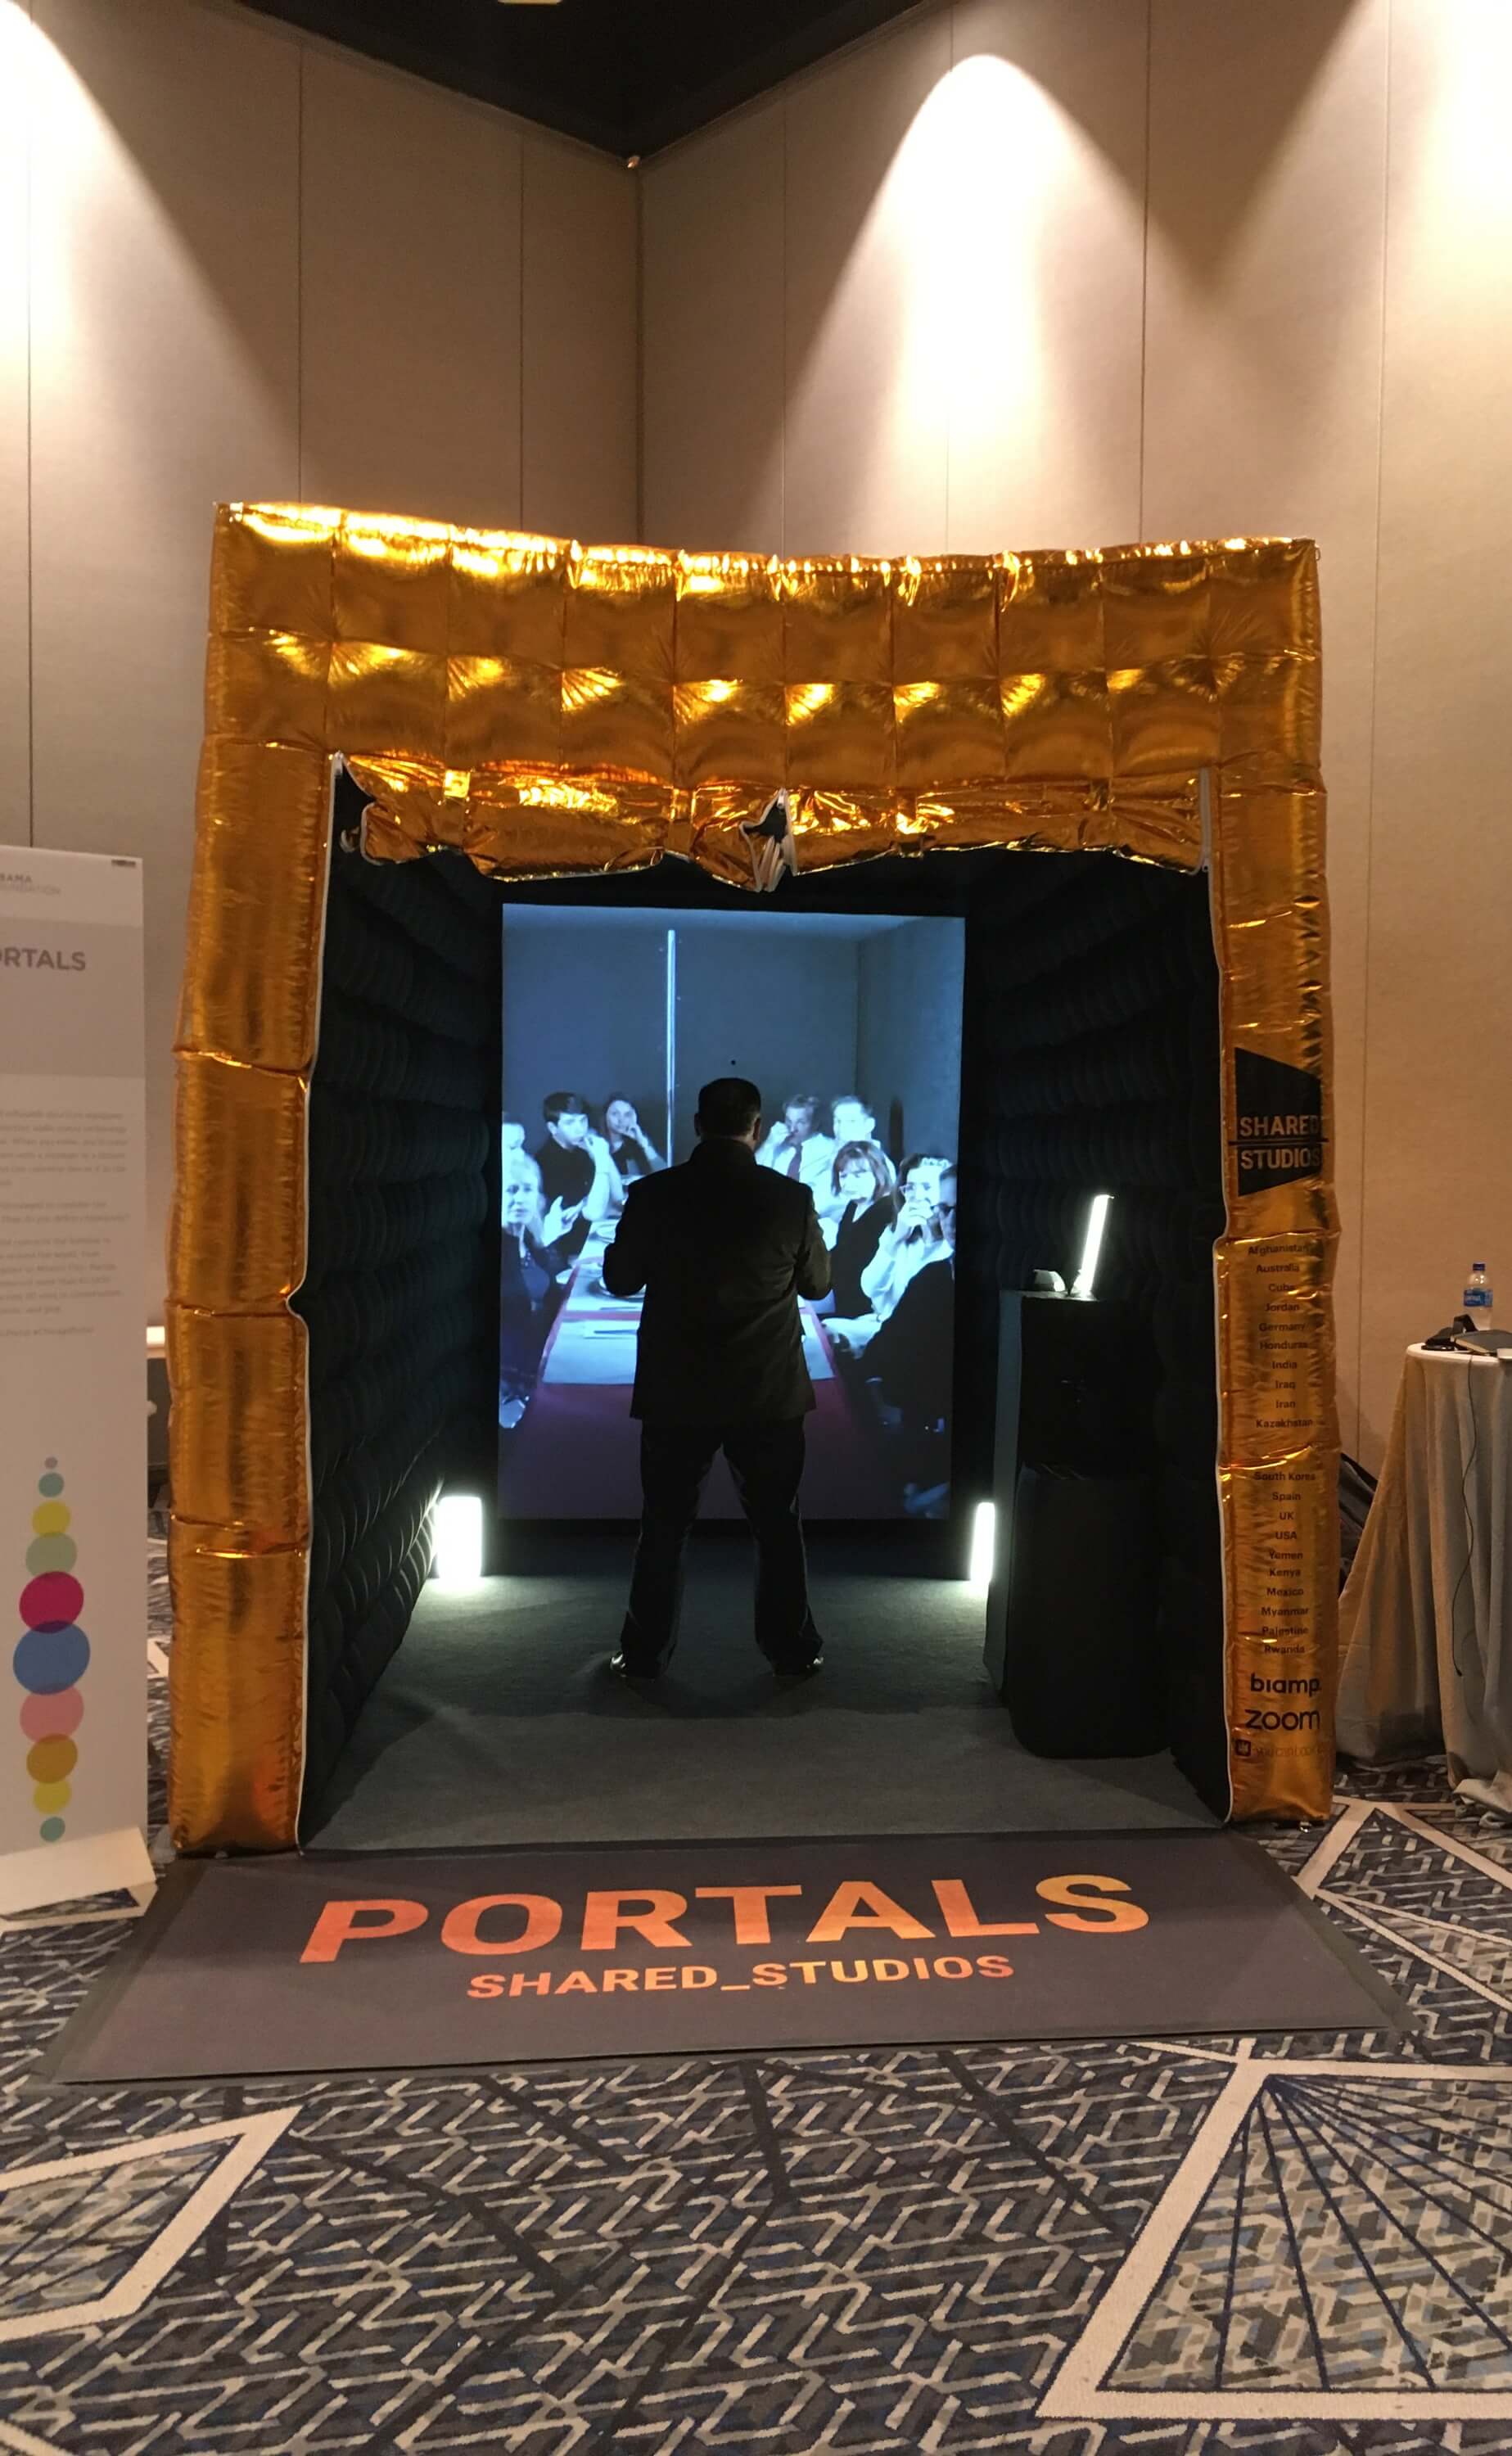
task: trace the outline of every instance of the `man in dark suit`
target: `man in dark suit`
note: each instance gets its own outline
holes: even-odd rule
[[[796,1300],[821,1298],[829,1288],[828,1259],[808,1186],[756,1165],[762,1100],[754,1083],[727,1076],[702,1088],[695,1123],[700,1141],[690,1161],[632,1183],[618,1231],[603,1259],[603,1278],[612,1295],[644,1293],[631,1412],[642,1423],[643,1519],[625,1621],[612,1669],[628,1678],[656,1678],[675,1650],[685,1546],[713,1458],[723,1448],[757,1547],[755,1615],[757,1645],[782,1674],[802,1675],[819,1668],[822,1643],[810,1618],[798,1495],[805,1456],[805,1417],[814,1406]]]

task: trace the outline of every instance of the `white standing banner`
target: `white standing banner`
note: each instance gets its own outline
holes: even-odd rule
[[[0,1667],[0,1915],[152,1879],[146,1846],[146,1406],[143,1312],[145,1212],[142,870],[139,861],[0,846],[0,1590],[8,1625]]]

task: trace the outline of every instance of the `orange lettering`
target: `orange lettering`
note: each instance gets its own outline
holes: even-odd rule
[[[538,1894],[500,1894],[476,1897],[456,1906],[447,1915],[441,1930],[441,1942],[456,1953],[492,1955],[538,1950],[554,1941],[562,1925],[562,1909],[555,1900]],[[526,1914],[523,1933],[512,1939],[490,1941],[480,1938],[477,1928],[482,1914],[495,1906],[521,1909]]]
[[[908,1962],[900,1960],[884,1959],[872,1961],[871,1967],[873,1977],[879,1981],[898,1981],[908,1977]]]
[[[467,1992],[470,1998],[478,1999],[497,1998],[503,1993],[505,1981],[501,1974],[478,1974],[470,1980]]]
[[[1038,1934],[1038,1922],[981,1923],[964,1882],[952,1879],[935,1879],[932,1886],[946,1922],[948,1933],[956,1938],[1011,1934]]]
[[[604,1994],[612,1992],[634,1992],[638,1989],[640,1973],[632,1969],[610,1969],[603,1974],[603,1990]]]
[[[697,1888],[697,1899],[728,1899],[733,1905],[735,1941],[744,1945],[766,1945],[771,1942],[768,1903],[771,1898],[782,1896],[797,1897],[803,1889],[795,1884],[773,1887],[743,1886]]]
[[[973,1967],[971,1961],[962,1956],[946,1956],[935,1959],[933,1968],[936,1975],[949,1979],[969,1978],[972,1974]]]
[[[321,1911],[300,1957],[302,1963],[328,1963],[334,1961],[344,1944],[350,1941],[379,1940],[412,1932],[424,1924],[428,1914],[424,1905],[407,1898],[330,1900]],[[358,1922],[370,1914],[370,1924]]]
[[[597,1984],[591,1975],[582,1970],[573,1970],[560,1982],[555,1992],[559,1995],[569,1992],[585,1993],[599,1993]]]
[[[713,1968],[703,1965],[684,1965],[679,1972],[680,1983],[683,1988],[700,1990],[715,1986],[717,1982],[717,1973]]]
[[[1148,1925],[1148,1914],[1132,1903],[1114,1903],[1087,1897],[1109,1893],[1127,1893],[1130,1888],[1121,1880],[1106,1876],[1079,1874],[1047,1878],[1036,1884],[1036,1891],[1044,1899],[1078,1907],[1047,1914],[1051,1923],[1073,1931],[1107,1934],[1134,1931]]]
[[[1011,1977],[1013,1974],[1013,1965],[1002,1955],[978,1956],[977,1969],[985,1975],[996,1977]]]
[[[550,1973],[543,1973],[536,1976],[527,1977],[523,1973],[516,1972],[510,1976],[509,1993],[511,1997],[518,1997],[527,1993],[541,1996],[549,1995],[551,1988]]]
[[[649,1945],[663,1949],[687,1949],[688,1940],[670,1922],[687,1912],[687,1899],[676,1892],[654,1890],[643,1893],[589,1892],[586,1896],[582,1940],[582,1950],[606,1951],[615,1949],[623,1929],[638,1933]]]
[[[753,1966],[752,1975],[755,1985],[765,1987],[782,1987],[787,1983],[786,1970],[780,1965],[764,1963]]]
[[[862,1879],[841,1883],[807,1938],[810,1943],[838,1941],[851,1928],[887,1929],[900,1937],[930,1940],[931,1932],[878,1887]]]
[[[646,1970],[644,1975],[644,1986],[646,1991],[664,1992],[673,1987],[676,1981],[677,1974],[674,1969],[667,1967],[654,1967]]]

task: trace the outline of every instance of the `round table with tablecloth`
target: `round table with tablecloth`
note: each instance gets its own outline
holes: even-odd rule
[[[1379,1485],[1341,1602],[1338,1741],[1344,1755],[1378,1766],[1445,1750],[1452,1783],[1459,1793],[1512,1815],[1512,1363],[1416,1345],[1408,1349]]]

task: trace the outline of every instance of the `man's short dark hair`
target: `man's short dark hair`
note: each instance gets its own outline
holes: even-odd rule
[[[542,1115],[548,1125],[556,1122],[565,1114],[588,1115],[586,1104],[579,1095],[564,1092],[556,1092],[546,1096],[542,1103]]]
[[[705,1136],[740,1137],[748,1135],[761,1114],[762,1100],[758,1087],[748,1079],[731,1075],[703,1085],[699,1095],[697,1116],[699,1126]]]

